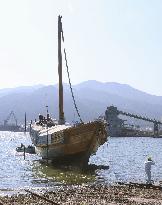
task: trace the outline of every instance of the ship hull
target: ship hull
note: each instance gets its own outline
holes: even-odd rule
[[[44,143],[42,143],[37,138],[37,143],[35,143],[36,148],[36,152],[44,159],[49,159],[53,161],[58,161],[81,160],[87,162],[89,159],[90,155],[94,154],[99,146],[103,144],[106,141],[107,137],[106,129],[104,123],[103,123],[96,121],[97,122],[92,122],[62,129],[62,130],[58,129],[58,131],[49,131],[48,136],[48,142],[47,139],[47,130],[42,136],[40,135],[36,137],[40,137]],[[33,136],[32,132],[31,133]]]
[[[63,165],[62,164],[66,165],[79,164],[79,165],[85,163],[83,164],[87,164],[88,162],[87,160],[89,159],[86,154],[88,154],[84,151],[85,152],[78,152],[74,154],[63,155],[62,153],[58,154],[58,152],[56,155],[56,151],[52,149],[50,149],[48,150],[49,154],[47,156],[47,151],[46,149],[38,148],[37,146],[36,150],[36,154],[37,153],[43,158],[41,159],[46,161],[47,159],[51,161],[53,161],[51,162],[58,165],[59,164]]]

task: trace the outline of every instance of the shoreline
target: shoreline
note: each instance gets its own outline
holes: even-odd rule
[[[23,190],[26,192],[23,194],[19,193],[11,196],[0,196],[0,205],[7,205],[11,204],[18,205],[23,204],[27,205],[32,204],[38,205],[39,204],[53,204],[57,205],[60,204],[64,205],[65,204],[74,205],[78,204],[83,205],[94,205],[92,204],[98,205],[103,204],[116,205],[120,204],[125,205],[123,204],[145,205],[143,204],[151,205],[158,204],[158,205],[162,204],[162,187],[158,186],[154,186],[145,185],[137,186],[137,184],[128,184],[114,185],[110,186],[98,184],[99,185],[87,185],[83,184],[85,185],[66,186],[54,191],[50,191],[43,193],[38,193],[34,191],[28,190]]]

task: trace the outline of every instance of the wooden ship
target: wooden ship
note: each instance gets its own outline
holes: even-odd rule
[[[31,137],[32,141],[36,148],[36,152],[40,154],[43,159],[47,159],[58,162],[67,162],[67,163],[76,161],[84,164],[88,164],[89,159],[90,155],[94,154],[100,145],[106,142],[107,138],[106,125],[104,121],[100,120],[96,120],[91,122],[85,123],[82,121],[74,125],[67,124],[64,117],[63,102],[63,95],[62,72],[62,59],[61,44],[63,37],[63,32],[62,27],[61,16],[58,16],[58,64],[59,86],[59,120],[52,120],[49,116],[47,107],[47,116],[46,118],[41,115],[39,117],[39,121],[31,125]]]

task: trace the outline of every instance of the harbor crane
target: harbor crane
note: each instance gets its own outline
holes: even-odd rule
[[[15,126],[17,126],[17,119],[13,111],[11,111],[7,118],[4,120],[4,126],[7,126],[8,124],[8,122],[11,118],[12,116],[15,122]]]

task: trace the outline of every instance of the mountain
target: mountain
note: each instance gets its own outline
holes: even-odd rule
[[[96,81],[87,81],[73,86],[74,94],[76,101],[80,114],[84,121],[92,120],[105,112],[107,106],[113,105],[118,107],[118,109],[129,112],[146,116],[153,118],[161,119],[162,115],[162,96],[157,96],[146,93],[136,89],[128,85],[111,82],[104,83]],[[38,113],[46,114],[46,105],[48,105],[49,111],[53,117],[58,118],[58,85],[53,85],[47,86],[40,85],[36,86],[28,86],[15,88],[5,89],[0,90],[0,122],[2,123],[4,119],[6,119],[12,109],[17,117],[19,123],[24,121],[24,114],[26,111],[28,121],[33,120],[38,117]],[[65,116],[67,121],[78,121],[77,115],[75,111],[73,102],[68,84],[64,84],[64,98]]]
[[[97,81],[91,80],[92,81],[87,81],[77,85],[78,88],[85,88],[87,87],[92,89],[105,91],[111,94],[120,96],[121,97],[127,98],[133,100],[141,102],[147,102],[147,101],[152,104],[161,104],[162,102],[162,96],[158,96],[152,95],[136,89],[126,84],[122,84],[113,82],[102,83]]]
[[[39,88],[43,87],[43,85],[39,84],[40,85],[30,86],[22,86],[14,88],[8,88],[0,89],[0,97],[10,94],[15,93],[29,93]]]

